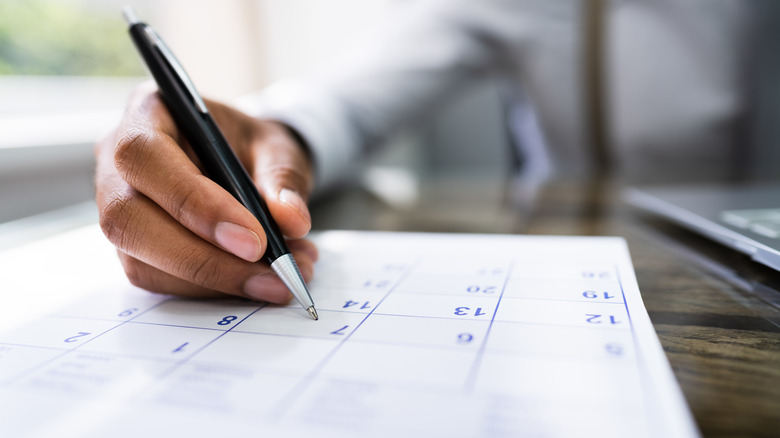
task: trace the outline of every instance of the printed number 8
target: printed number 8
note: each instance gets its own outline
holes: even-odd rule
[[[237,316],[226,316],[220,321],[216,323],[219,325],[229,325],[229,324],[237,319]]]

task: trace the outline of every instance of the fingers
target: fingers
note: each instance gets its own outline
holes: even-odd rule
[[[149,199],[130,189],[109,204],[100,222],[109,240],[121,251],[126,274],[133,284],[155,291],[196,297],[210,296],[213,291],[259,300],[280,303],[289,300],[289,293],[284,285],[266,264],[247,262],[212,245],[195,235],[175,221]],[[294,255],[304,277],[310,279],[313,273],[313,264],[316,259],[316,251],[311,243],[297,243]]]
[[[313,184],[313,178],[310,160],[305,150],[290,134],[284,126],[270,122],[266,122],[261,125],[260,143],[254,149],[255,153],[252,162],[254,166],[250,171],[273,216],[283,233],[290,238],[301,238],[311,230],[311,219],[306,200]]]
[[[136,286],[159,293],[192,298],[216,298],[224,296],[221,292],[203,287],[173,276],[122,252],[117,251],[129,281]],[[305,281],[310,281],[313,275],[313,264],[317,259],[315,246],[310,241],[299,241],[290,243],[294,257],[300,268]],[[268,275],[263,275],[262,280],[256,280],[260,287],[266,290],[264,294],[266,301],[276,304],[287,304],[292,297],[279,278],[269,272]]]
[[[234,198],[217,184],[204,176],[176,141],[177,133],[163,104],[153,93],[137,99],[130,112],[139,107],[147,117],[139,117],[121,133],[114,150],[114,166],[122,179],[162,208],[177,221],[200,237],[248,261],[258,261],[265,249],[265,234],[257,219]]]
[[[228,193],[201,173],[193,156],[153,87],[142,87],[133,96],[122,123],[116,131],[97,144],[96,198],[100,214],[100,224],[105,234],[118,249],[128,277],[134,284],[152,291],[195,297],[207,297],[222,293],[277,303],[289,301],[290,293],[267,265],[256,262],[265,250],[265,233],[255,217]],[[307,155],[290,137],[283,126],[250,118],[223,105],[215,105],[215,115],[221,114],[230,142],[253,172],[265,175],[261,190],[283,232],[289,236],[304,236],[308,231],[311,223],[304,200],[311,186],[311,170]],[[290,241],[290,247],[305,279],[311,279],[317,248],[309,241]]]

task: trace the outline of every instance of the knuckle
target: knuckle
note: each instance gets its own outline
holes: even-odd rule
[[[221,270],[216,258],[200,255],[198,256],[186,256],[181,259],[181,270],[184,274],[192,283],[211,289],[215,289],[220,290],[225,288],[221,279]]]
[[[152,136],[146,132],[139,129],[130,129],[121,136],[117,142],[114,151],[114,164],[116,168],[125,180],[129,182],[136,179],[137,175],[144,165],[144,161],[145,152],[153,140]]]
[[[110,241],[116,245],[118,238],[122,232],[123,226],[126,222],[126,216],[129,202],[126,197],[119,195],[114,195],[108,201],[104,207],[100,210],[99,224],[104,234]]]
[[[169,196],[167,203],[167,209],[171,215],[180,222],[185,223],[191,222],[191,217],[197,213],[201,213],[200,191],[187,181],[180,180],[174,183],[168,190]]]
[[[101,210],[99,220],[100,227],[107,239],[118,248],[123,249],[129,248],[133,239],[131,235],[129,224],[132,222],[134,214],[133,209],[133,197],[125,194],[115,194],[111,198]]]
[[[305,196],[308,190],[309,184],[309,179],[306,173],[299,169],[291,166],[283,165],[279,165],[270,168],[265,171],[265,173],[269,179],[273,182],[276,187],[290,187],[294,189],[303,196]]]

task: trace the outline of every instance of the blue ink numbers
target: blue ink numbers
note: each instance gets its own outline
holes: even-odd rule
[[[615,298],[615,295],[610,295],[609,292],[600,292],[590,291],[586,291],[582,293],[582,296],[589,299],[596,299],[601,297],[602,295],[605,300],[607,300]]]
[[[218,325],[222,325],[222,326],[231,324],[234,321],[239,317],[231,315],[230,316],[226,316],[221,320],[217,322]]]
[[[472,315],[472,308],[463,306],[455,308],[454,315],[461,316],[468,316]],[[482,316],[486,314],[482,307],[478,307],[473,313],[473,316]]]
[[[473,341],[474,337],[471,333],[461,333],[457,335],[457,343],[463,345],[471,343]]]
[[[364,301],[361,306],[361,302],[350,300],[349,300],[345,302],[345,304],[341,307],[346,309],[352,307],[360,305],[359,309],[364,310],[369,309],[373,306],[371,306],[369,301]]]
[[[472,293],[476,294],[480,293],[485,294],[492,294],[496,292],[498,287],[494,286],[483,286],[471,285],[466,288],[466,292],[468,293]]]
[[[136,308],[130,308],[121,312],[116,316],[121,317],[128,317],[132,315],[140,309]]]
[[[348,325],[344,325],[344,326],[334,331],[330,332],[330,334],[335,335],[345,335],[345,333],[344,331],[350,326]]]
[[[76,335],[69,337],[64,340],[64,342],[69,343],[78,342],[79,338],[90,335],[92,333],[86,332],[78,332]]]
[[[602,319],[607,315],[593,314],[586,314],[586,322],[593,324],[601,324],[606,320]],[[616,317],[612,315],[608,315],[608,324],[613,325],[620,324],[622,321],[618,321]]]

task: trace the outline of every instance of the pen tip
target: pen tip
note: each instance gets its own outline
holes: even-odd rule
[[[318,320],[318,315],[315,308],[312,306],[307,309],[307,310],[309,314],[314,320]]]

